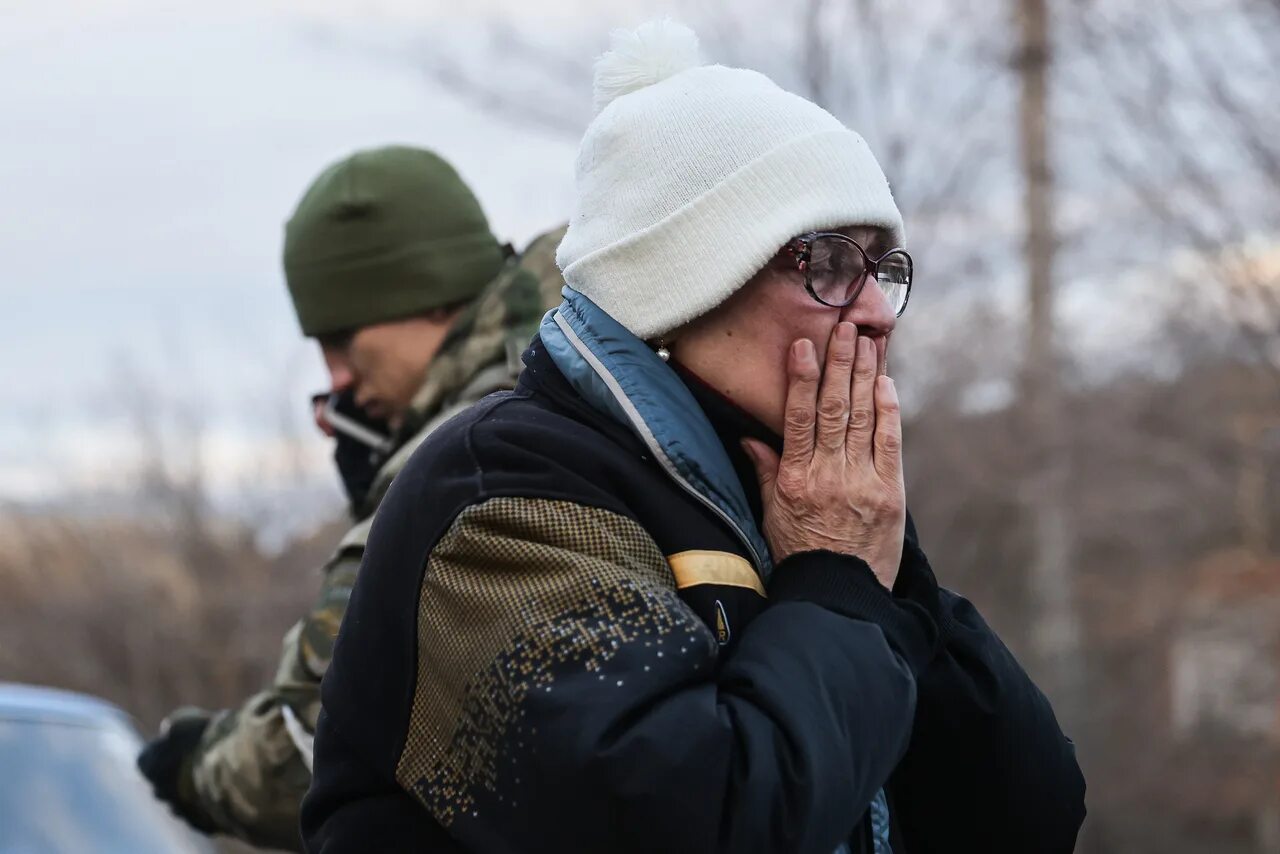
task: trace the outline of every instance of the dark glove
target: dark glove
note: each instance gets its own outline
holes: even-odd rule
[[[200,807],[195,793],[192,770],[196,750],[203,734],[210,721],[210,714],[195,710],[181,710],[169,716],[161,726],[161,734],[145,746],[137,760],[138,768],[151,784],[156,798],[167,803],[175,814],[203,833],[211,834],[218,829]]]

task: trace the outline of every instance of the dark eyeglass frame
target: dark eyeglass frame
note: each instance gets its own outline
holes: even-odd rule
[[[891,248],[873,260],[859,243],[846,235],[836,232],[810,232],[791,239],[781,250],[781,254],[790,259],[804,277],[805,289],[813,299],[822,305],[835,308],[842,308],[856,301],[869,279],[876,278],[879,282],[879,265],[892,254],[905,260],[907,269],[906,292],[901,305],[894,316],[901,317],[909,301],[914,275],[913,259],[906,250],[899,247]],[[855,248],[863,260],[865,272],[849,298],[844,302],[832,303],[820,297],[813,286],[812,275],[809,265],[813,243],[820,238],[832,238],[850,245]]]

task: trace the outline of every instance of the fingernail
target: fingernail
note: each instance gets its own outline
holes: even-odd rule
[[[836,331],[837,339],[843,342],[847,342],[852,340],[856,334],[856,326],[846,321],[838,323]]]
[[[869,354],[872,346],[870,338],[866,336],[859,336],[857,344],[857,354],[859,358]]]
[[[808,361],[812,359],[816,359],[816,352],[812,341],[805,339],[800,339],[794,346],[794,352],[797,358],[802,361]]]

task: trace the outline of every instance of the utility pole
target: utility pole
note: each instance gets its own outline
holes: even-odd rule
[[[1052,56],[1051,23],[1048,0],[1013,0],[1018,43],[1014,61],[1020,93],[1018,125],[1020,162],[1024,180],[1025,259],[1028,310],[1021,397],[1030,470],[1023,484],[1022,502],[1031,521],[1033,552],[1029,581],[1032,610],[1032,649],[1045,689],[1068,722],[1076,723],[1082,692],[1081,633],[1075,606],[1072,509],[1066,487],[1069,472],[1068,447],[1055,331],[1054,274],[1057,245],[1054,217],[1054,179],[1051,156],[1050,72]]]

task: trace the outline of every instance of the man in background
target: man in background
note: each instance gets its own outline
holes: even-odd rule
[[[563,230],[538,237],[520,258],[493,236],[477,199],[451,166],[432,152],[406,146],[360,151],[329,167],[311,184],[286,227],[283,268],[303,333],[318,342],[331,382],[331,391],[313,400],[318,425],[336,440],[335,455],[355,522],[324,569],[320,593],[309,612],[287,633],[274,683],[236,708],[213,713],[185,708],[171,714],[137,760],[157,795],[193,826],[206,833],[227,833],[257,845],[301,851],[297,814],[311,777],[311,744],[320,708],[319,689],[358,569],[375,509],[411,453],[438,425],[487,394],[515,386],[521,354],[546,309],[559,303],[562,281],[553,256]]]

